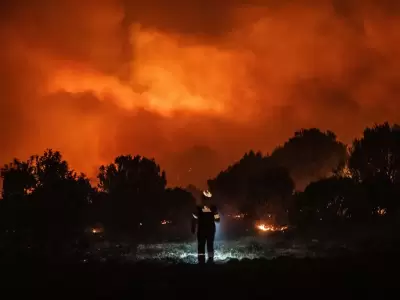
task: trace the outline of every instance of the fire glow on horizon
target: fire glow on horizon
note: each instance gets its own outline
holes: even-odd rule
[[[4,41],[0,58],[1,81],[0,122],[5,130],[0,131],[0,139],[4,145],[0,150],[0,164],[6,163],[15,156],[23,159],[49,148],[60,150],[73,169],[95,178],[99,166],[110,162],[121,153],[139,154],[156,159],[167,172],[169,185],[180,175],[179,184],[205,185],[206,180],[241,156],[248,148],[269,152],[299,128],[314,127],[333,130],[343,142],[349,142],[371,123],[385,121],[398,122],[399,102],[395,100],[399,78],[400,60],[399,15],[390,1],[356,0],[341,1],[323,0],[314,2],[297,0],[291,1],[269,0],[241,6],[240,1],[172,0],[168,6],[163,1],[121,0],[96,1],[60,0],[56,1],[27,1],[23,7],[15,1],[6,1],[8,16],[0,20],[0,38]],[[195,155],[176,159],[175,155],[195,146],[199,145],[210,149],[210,155]],[[193,167],[188,180],[188,166]]]

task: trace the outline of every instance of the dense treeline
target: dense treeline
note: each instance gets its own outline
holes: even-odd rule
[[[112,163],[99,167],[98,186],[93,188],[85,175],[74,172],[58,151],[46,150],[42,156],[33,156],[25,161],[15,159],[0,170],[3,183],[2,199],[0,203],[0,221],[2,245],[10,246],[14,249],[32,247],[55,254],[75,245],[85,243],[98,232],[109,240],[126,241],[134,245],[143,240],[166,235],[184,238],[189,234],[188,222],[199,191],[193,186],[186,188],[167,188],[167,175],[154,160],[139,156],[119,156]],[[268,219],[272,222],[295,225],[299,227],[326,224],[368,222],[372,219],[394,219],[399,210],[400,182],[400,131],[397,126],[384,123],[365,130],[361,138],[355,140],[350,147],[338,141],[335,134],[314,129],[301,130],[269,155],[251,151],[247,153],[237,162],[207,182],[223,215],[242,213],[256,219]]]

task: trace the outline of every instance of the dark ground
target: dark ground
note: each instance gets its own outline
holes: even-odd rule
[[[232,260],[220,265],[207,265],[203,266],[186,264],[163,265],[156,263],[141,262],[136,264],[102,263],[72,264],[2,264],[0,289],[12,289],[21,292],[33,289],[44,293],[76,290],[90,294],[92,298],[111,296],[118,299],[122,296],[134,295],[141,291],[145,291],[147,295],[155,294],[163,296],[178,293],[186,294],[188,289],[195,293],[212,293],[212,295],[236,296],[240,293],[255,295],[267,295],[271,293],[271,289],[286,287],[315,289],[319,287],[334,289],[343,287],[350,288],[385,288],[398,286],[398,273],[400,261],[396,253],[373,253],[332,258],[279,258],[271,260],[262,259],[237,261]]]
[[[139,298],[139,293],[149,299],[155,299],[152,295],[167,298],[180,294],[187,299],[195,298],[202,293],[223,299],[234,298],[250,299],[255,295],[264,295],[271,298],[272,293],[280,299],[285,298],[280,293],[290,291],[282,288],[306,288],[305,295],[325,298],[339,292],[339,288],[351,288],[374,289],[377,299],[383,299],[387,288],[398,288],[398,276],[400,264],[400,243],[395,230],[387,231],[381,230],[372,237],[370,231],[367,238],[358,231],[332,244],[332,238],[326,234],[308,236],[299,240],[289,235],[268,236],[217,243],[216,255],[220,257],[215,265],[200,266],[189,262],[182,254],[189,253],[191,258],[195,257],[195,244],[186,243],[170,244],[148,244],[142,252],[148,251],[151,261],[145,256],[136,263],[130,259],[131,255],[124,255],[117,261],[112,258],[121,256],[112,256],[104,260],[93,259],[105,255],[97,244],[93,257],[83,261],[81,259],[54,263],[45,262],[39,259],[25,258],[14,255],[0,257],[0,291],[12,290],[14,296],[18,293],[30,292],[30,297],[37,294],[42,298],[50,294],[54,300],[68,294],[68,298],[87,299],[111,298],[116,299]],[[350,294],[341,292],[336,298],[359,298]],[[167,260],[175,255],[176,260]],[[295,298],[301,299],[297,291]],[[240,261],[231,257],[241,257]],[[229,258],[222,255],[229,253]]]

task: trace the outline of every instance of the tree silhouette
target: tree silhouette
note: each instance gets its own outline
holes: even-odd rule
[[[296,190],[303,190],[310,182],[331,176],[334,171],[344,166],[347,160],[347,152],[346,145],[338,141],[335,134],[331,131],[323,132],[315,128],[303,129],[297,132],[282,146],[275,149],[271,155],[272,159],[282,166],[287,168],[296,184]]]
[[[389,181],[394,183],[400,181],[400,131],[396,125],[391,126],[387,123],[376,125],[374,127],[365,129],[362,138],[354,140],[351,151],[351,155],[349,159],[349,167],[354,178],[362,181],[370,177],[381,176],[386,177]]]
[[[35,188],[37,183],[34,172],[35,172],[34,157],[32,157],[25,162],[15,159],[10,163],[5,165],[1,170],[1,176],[3,179],[3,185],[2,196],[4,200],[9,200],[17,198],[20,198],[29,193]]]
[[[12,248],[17,249],[27,244],[26,237],[31,230],[32,207],[31,203],[28,199],[36,186],[36,180],[34,170],[33,159],[30,159],[25,162],[15,159],[10,163],[5,165],[1,170],[1,176],[3,180],[2,200],[0,202],[0,229],[2,233],[6,233],[5,240],[10,243]]]
[[[262,219],[267,215],[273,214],[278,220],[286,219],[287,211],[291,205],[291,196],[294,188],[294,184],[287,170],[283,167],[279,166],[269,157],[265,157],[259,152],[251,151],[245,154],[241,160],[226,170],[221,172],[215,179],[209,180],[208,184],[211,190],[222,203],[235,206],[240,210],[254,215]]]
[[[262,169],[264,158],[260,152],[249,151],[251,152],[247,153],[237,162],[218,174],[216,178],[208,180],[208,185],[210,189],[216,197],[215,197],[217,201],[225,202],[228,201],[237,205],[240,206],[246,205],[248,199],[250,195],[249,193],[250,189],[249,185],[254,176],[259,173]]]
[[[68,163],[62,159],[62,156],[60,152],[49,149],[50,150],[46,150],[42,156],[34,156],[36,169],[36,174],[38,182],[38,187],[50,186],[55,183],[61,180],[68,179],[72,176],[72,172],[69,168]]]
[[[187,216],[190,216],[193,210],[193,206],[195,205],[195,199],[191,193],[181,188],[170,188],[166,190],[165,197],[167,201],[164,201],[164,206],[162,209],[165,213],[165,217],[175,222],[179,222],[179,220],[189,219]]]
[[[83,234],[86,223],[86,217],[89,204],[89,197],[92,191],[89,181],[84,174],[77,175],[74,171],[69,169],[68,163],[62,159],[61,153],[57,151],[47,150],[44,155],[35,157],[35,176],[37,179],[37,185],[33,194],[34,208],[33,214],[35,217],[32,222],[35,234],[35,238],[39,241],[51,247],[51,251],[61,251],[64,243],[70,243],[77,237]]]
[[[371,209],[364,200],[361,188],[355,181],[350,178],[330,177],[309,184],[304,191],[296,198],[296,212],[299,223],[305,223],[313,224],[317,223],[322,224],[329,224],[336,223],[340,221],[352,221],[361,220],[367,218],[371,215]]]
[[[14,227],[13,231],[21,232],[23,236],[33,242],[35,246],[49,250],[52,254],[56,254],[63,250],[64,245],[72,243],[73,239],[83,233],[90,193],[92,189],[88,180],[83,174],[79,175],[69,169],[67,162],[63,160],[60,153],[49,149],[41,156],[33,156],[25,162],[15,160],[3,168],[1,173],[5,183],[3,191],[4,202],[7,206],[7,213],[14,212],[13,217],[19,224],[16,229],[12,221],[4,225],[8,227]],[[29,242],[25,239],[24,243]]]
[[[390,126],[387,122],[364,130],[363,137],[359,139],[355,139],[353,143],[349,160],[349,167],[354,179],[363,183],[363,186],[366,191],[367,198],[366,199],[374,211],[384,208],[388,210],[389,215],[393,215],[395,211],[399,208],[399,202],[397,199],[399,195],[400,177],[400,131],[397,125]]]
[[[167,226],[162,226],[163,233],[168,233],[168,237],[181,238],[187,238],[191,235],[190,231],[191,219],[190,217],[193,211],[196,201],[192,193],[188,191],[181,188],[168,188],[165,193],[165,199],[163,205],[160,209],[164,214],[163,219],[172,222],[171,224],[167,224]]]
[[[166,189],[166,174],[155,161],[141,156],[119,156],[110,164],[99,167],[97,190],[92,188],[87,177],[72,170],[59,152],[48,149],[41,155],[35,155],[24,161],[15,159],[1,168],[2,190],[0,205],[0,236],[6,245],[11,245],[13,249],[26,249],[30,246],[48,254],[62,254],[83,235],[88,224],[104,224],[106,238],[128,241],[135,247],[140,238],[161,233],[182,237],[189,233],[189,217],[195,203],[201,199],[201,191],[194,186]],[[269,219],[277,223],[287,223],[289,213],[292,221],[298,224],[318,224],[332,225],[380,218],[384,215],[395,216],[400,207],[398,199],[400,195],[400,126],[384,123],[364,130],[363,137],[355,140],[348,155],[346,146],[337,140],[335,134],[329,131],[323,132],[316,128],[299,131],[282,146],[275,149],[271,155],[266,156],[259,152],[249,151],[238,161],[219,173],[215,178],[208,180],[208,186],[213,194],[213,199],[223,214],[225,205],[230,208],[231,213],[246,212],[250,218],[245,219],[251,222],[255,219]],[[187,162],[183,169],[191,168],[190,163],[195,157],[193,150],[182,162]],[[212,152],[202,148],[193,148],[204,155]],[[162,226],[162,220],[172,221],[170,226]],[[295,181],[297,190],[305,188],[303,192],[295,192]],[[392,220],[386,217],[381,220]]]
[[[100,167],[98,176],[99,182],[99,189],[108,195],[107,209],[109,213],[106,222],[106,226],[115,234],[123,234],[131,236],[137,234],[141,223],[146,229],[160,223],[159,222],[163,214],[159,209],[163,199],[163,195],[166,185],[166,177],[165,173],[155,161],[139,156],[128,156],[120,156],[115,159],[114,163]]]
[[[292,195],[294,188],[294,183],[287,169],[283,167],[277,166],[275,164],[270,157],[265,157],[263,163],[263,168],[257,173],[250,177],[249,186],[249,190],[250,198],[257,203],[254,207],[257,209],[253,213],[260,219],[273,218],[274,223],[288,223],[288,212],[293,208]]]

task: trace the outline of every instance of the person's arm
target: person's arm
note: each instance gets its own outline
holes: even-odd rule
[[[220,216],[218,211],[216,207],[216,206],[213,207],[214,221],[217,223],[221,222],[220,221]]]
[[[192,216],[191,231],[193,235],[194,233],[195,235],[197,226],[198,220],[198,213],[197,211],[193,213],[192,212]]]

